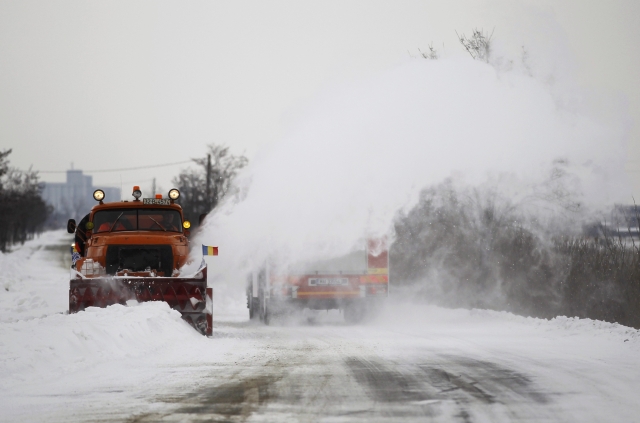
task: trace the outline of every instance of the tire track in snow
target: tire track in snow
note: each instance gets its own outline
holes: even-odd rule
[[[415,361],[416,355],[388,359],[376,354],[371,345],[379,334],[366,328],[351,328],[338,325],[305,327],[269,328],[247,325],[242,330],[250,332],[262,347],[258,355],[238,363],[241,370],[231,374],[217,369],[210,376],[211,383],[184,395],[160,396],[154,399],[169,406],[162,411],[135,416],[129,422],[172,421],[229,421],[234,422],[257,421],[312,421],[335,420],[350,422],[369,421],[397,421],[470,422],[487,421],[498,422],[535,420],[540,421],[563,421],[554,410],[553,398],[537,387],[530,377],[518,371],[493,362],[466,356],[435,354],[426,347],[418,355],[429,359]]]

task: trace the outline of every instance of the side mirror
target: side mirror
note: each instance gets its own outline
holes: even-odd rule
[[[77,225],[76,226],[76,221],[73,219],[69,219],[67,225],[67,232],[71,234],[75,232]]]
[[[204,214],[200,214],[198,222],[198,226],[200,226],[204,223],[203,222],[207,215],[205,212]]]

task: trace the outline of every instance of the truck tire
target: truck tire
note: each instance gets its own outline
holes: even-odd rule
[[[270,321],[270,315],[269,317],[270,312],[268,304],[269,300],[268,298],[265,298],[264,291],[260,290],[258,300],[259,304],[259,308],[258,308],[260,320],[261,321],[268,325]]]
[[[347,304],[344,310],[344,318],[346,322],[350,324],[354,324],[359,323],[363,321],[366,315],[366,309],[365,305],[359,302],[353,302],[348,304]]]
[[[256,320],[259,316],[259,302],[257,298],[249,297],[248,301],[249,305],[249,314],[250,320]]]
[[[247,299],[248,306],[249,312],[249,316],[250,320],[254,320],[256,316],[255,311],[253,307],[253,301],[252,297],[248,296]]]
[[[266,305],[265,303],[264,322],[266,325],[270,325],[272,320],[271,312],[269,309],[268,302],[268,300]]]
[[[272,318],[271,313],[272,315],[269,305],[269,299],[265,298],[261,298],[260,305],[260,317],[261,321],[267,325],[271,323]]]
[[[264,298],[262,290],[259,290],[258,295],[258,307],[256,310],[258,314],[259,320],[264,323],[264,306],[263,308],[264,302]]]

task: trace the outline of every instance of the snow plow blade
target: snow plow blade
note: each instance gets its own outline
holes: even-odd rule
[[[110,305],[119,304],[126,305],[127,300],[135,300],[139,302],[156,301],[164,301],[173,309],[181,313],[183,319],[203,335],[211,335],[212,331],[211,298],[211,288],[207,288],[207,270],[204,266],[194,278],[167,277],[118,277],[76,278],[70,280],[69,297],[69,313],[75,313],[83,310],[88,307],[106,307]]]

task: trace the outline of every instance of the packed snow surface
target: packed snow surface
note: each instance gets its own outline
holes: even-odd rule
[[[0,421],[331,421],[494,421],[625,422],[640,421],[640,332],[631,328],[598,321],[561,317],[549,321],[484,310],[452,310],[410,303],[391,303],[375,321],[358,326],[345,325],[337,312],[308,313],[297,321],[265,326],[248,320],[247,310],[218,304],[214,318],[214,334],[211,338],[201,337],[164,303],[119,305],[67,315],[68,270],[64,262],[70,240],[67,234],[51,231],[0,257],[1,292],[0,305]]]

